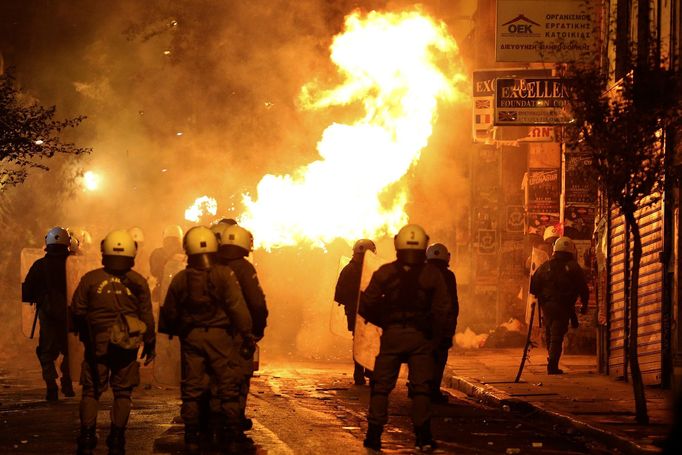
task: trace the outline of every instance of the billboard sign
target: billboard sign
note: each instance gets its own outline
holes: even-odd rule
[[[570,123],[571,117],[567,110],[569,97],[567,85],[559,78],[553,77],[535,77],[531,78],[498,78],[496,83],[494,124],[500,126],[511,126],[558,125]]]
[[[580,0],[497,0],[496,38],[496,61],[501,62],[564,62],[587,61],[597,55],[598,31],[598,11],[595,7],[595,2]]]
[[[504,69],[474,70],[472,78],[473,82],[473,136],[475,141],[484,141],[490,136],[490,132],[493,125],[494,109],[495,85],[497,78],[517,78],[540,77],[547,77],[551,76],[551,69],[514,69],[508,68]]]

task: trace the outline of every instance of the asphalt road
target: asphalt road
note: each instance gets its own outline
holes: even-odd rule
[[[345,455],[369,452],[361,446],[366,424],[365,416],[369,397],[369,387],[352,385],[352,364],[293,362],[288,359],[268,364],[253,382],[248,414],[255,420],[250,435],[255,442],[257,454],[310,454]],[[522,416],[502,410],[488,408],[456,392],[452,392],[450,404],[434,406],[433,433],[440,446],[439,453],[513,454],[518,453],[552,454],[597,453],[614,453],[567,428],[560,428],[532,416]],[[52,404],[45,403],[38,369],[18,370],[4,364],[0,369],[0,454],[62,454],[75,453],[75,441],[78,431],[78,399],[71,398]],[[179,388],[156,384],[147,370],[143,375],[143,383],[134,393],[134,407],[126,436],[128,454],[182,454],[182,425],[177,423],[179,411]],[[384,453],[412,453],[414,442],[409,415],[410,404],[406,394],[406,378],[402,375],[398,386],[391,396],[390,420],[383,437]],[[99,445],[96,453],[106,454],[104,439],[108,431],[111,396],[108,391],[103,398],[98,420]]]

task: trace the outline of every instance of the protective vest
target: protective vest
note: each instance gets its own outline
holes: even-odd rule
[[[580,291],[580,287],[576,275],[581,272],[574,267],[574,261],[566,261],[553,258],[540,267],[537,272],[536,282],[532,284],[538,298],[540,305],[545,306],[553,307],[558,310],[572,311]]]
[[[431,291],[421,287],[419,279],[424,266],[420,264],[406,269],[400,266],[396,267],[396,271],[388,281],[384,292],[385,298],[385,313],[382,318],[382,327],[395,326],[413,327],[425,332],[431,332],[431,317],[430,313]]]
[[[222,310],[216,290],[216,286],[211,282],[210,275],[210,270],[200,270],[189,268],[185,272],[186,286],[186,293],[180,305],[181,309],[181,314],[184,324],[187,328],[206,327],[213,327],[222,325],[227,326],[228,320],[223,317],[219,317],[218,313]]]

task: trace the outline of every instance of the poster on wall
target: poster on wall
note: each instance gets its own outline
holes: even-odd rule
[[[527,179],[527,204],[528,212],[535,213],[559,213],[560,207],[561,182],[559,169],[529,169]]]
[[[489,229],[478,229],[478,250],[479,254],[495,254],[498,248],[497,235],[497,230]]]
[[[574,0],[497,0],[496,31],[496,61],[501,62],[565,62],[588,61],[598,53],[599,17],[596,1]]]
[[[565,190],[565,200],[566,204],[590,204],[595,202],[597,193],[596,183],[594,177],[589,171],[592,165],[592,158],[583,154],[567,153],[565,156],[565,179],[566,183]]]
[[[564,213],[564,234],[574,240],[591,240],[594,230],[595,208],[591,206],[582,206],[566,205]]]
[[[525,213],[523,205],[509,205],[506,209],[506,231],[512,233],[522,233],[524,225],[524,217]]]
[[[525,272],[526,254],[525,255],[523,241],[515,240],[503,240],[500,249],[500,263],[503,265],[500,268],[500,278],[515,279],[523,276]]]
[[[534,213],[529,213],[527,219],[527,234],[532,235],[537,235],[542,237],[546,228],[551,225],[554,226],[558,226],[560,223],[559,213],[552,214]]]

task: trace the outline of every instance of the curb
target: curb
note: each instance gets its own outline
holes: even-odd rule
[[[489,385],[478,382],[469,378],[448,374],[448,381],[450,388],[457,390],[489,406],[496,407],[508,407],[510,412],[519,413],[533,413],[537,416],[550,420],[555,423],[571,427],[609,447],[615,447],[624,453],[633,455],[646,454],[660,454],[662,450],[654,446],[643,446],[632,440],[616,434],[587,422],[580,420],[569,414],[565,414],[545,408],[521,399],[513,397],[504,392]]]

